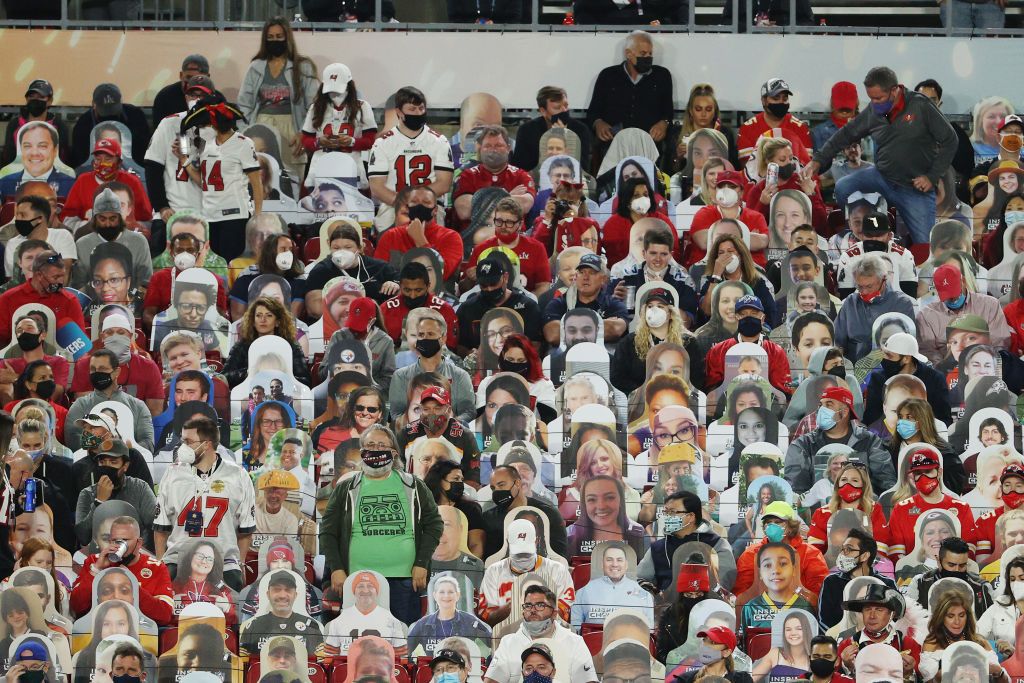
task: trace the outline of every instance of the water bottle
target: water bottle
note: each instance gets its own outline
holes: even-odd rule
[[[127,542],[123,541],[119,541],[116,548],[113,552],[107,553],[107,562],[114,564],[120,564],[126,554],[128,549]]]
[[[36,507],[37,485],[37,479],[31,478],[25,482],[25,495],[23,508],[25,513],[31,513],[35,511]]]

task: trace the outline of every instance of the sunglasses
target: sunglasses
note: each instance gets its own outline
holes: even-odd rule
[[[356,404],[354,408],[356,412],[365,412],[371,414],[376,414],[380,412],[380,408],[376,406],[369,406],[361,404]]]

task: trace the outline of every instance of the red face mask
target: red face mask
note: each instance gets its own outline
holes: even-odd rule
[[[1002,494],[1002,500],[1003,504],[1006,509],[1018,509],[1024,502],[1024,493],[1012,492]]]
[[[847,503],[852,503],[858,500],[862,497],[863,491],[862,487],[857,487],[848,483],[839,487],[838,492],[839,495],[842,500]]]
[[[93,160],[92,168],[97,178],[104,182],[109,182],[115,179],[119,165],[118,161],[112,158],[96,156]]]
[[[517,230],[511,233],[506,233],[495,230],[495,236],[499,243],[508,245],[514,243],[519,236],[519,231]]]
[[[882,294],[882,289],[874,292],[868,293],[861,293],[860,297],[864,302],[869,304],[876,298]]]
[[[915,485],[920,493],[927,496],[934,492],[939,485],[938,479],[928,476],[922,475],[915,478]]]

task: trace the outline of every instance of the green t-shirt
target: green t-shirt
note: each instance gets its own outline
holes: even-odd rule
[[[389,578],[403,578],[411,576],[411,570],[415,557],[414,524],[403,481],[397,473],[393,472],[386,480],[377,480],[363,476],[349,550],[349,575],[363,569],[374,570]]]

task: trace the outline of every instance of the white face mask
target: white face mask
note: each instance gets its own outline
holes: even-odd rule
[[[289,270],[292,266],[294,261],[294,256],[291,251],[278,253],[275,259],[275,263],[280,270],[285,271]]]
[[[1017,580],[1010,583],[1011,592],[1015,600],[1019,601],[1024,599],[1024,581]]]
[[[332,92],[328,94],[332,102],[335,107],[340,107],[344,102],[346,97],[345,93]]]
[[[659,328],[667,322],[669,317],[667,309],[656,307],[647,307],[645,314],[645,319],[649,327],[654,328]]]
[[[726,273],[731,274],[735,272],[739,269],[741,262],[739,256],[734,254],[726,265],[725,268]]]
[[[188,445],[182,442],[177,449],[177,462],[183,465],[191,465],[195,463],[197,456],[194,450]]]
[[[196,256],[188,252],[181,252],[174,257],[174,265],[179,271],[188,269],[194,267],[197,262]]]
[[[858,561],[856,557],[850,557],[842,553],[837,556],[836,565],[842,572],[849,572],[856,568],[858,564]]]
[[[651,201],[649,197],[645,196],[641,196],[633,199],[630,205],[631,210],[639,214],[646,214],[649,210],[651,206]]]
[[[728,208],[735,206],[738,203],[739,197],[738,191],[734,188],[730,186],[721,187],[716,190],[715,200],[718,205]]]
[[[356,254],[347,249],[340,249],[333,252],[331,256],[332,263],[338,268],[342,270],[346,270],[356,265],[358,258]]]

